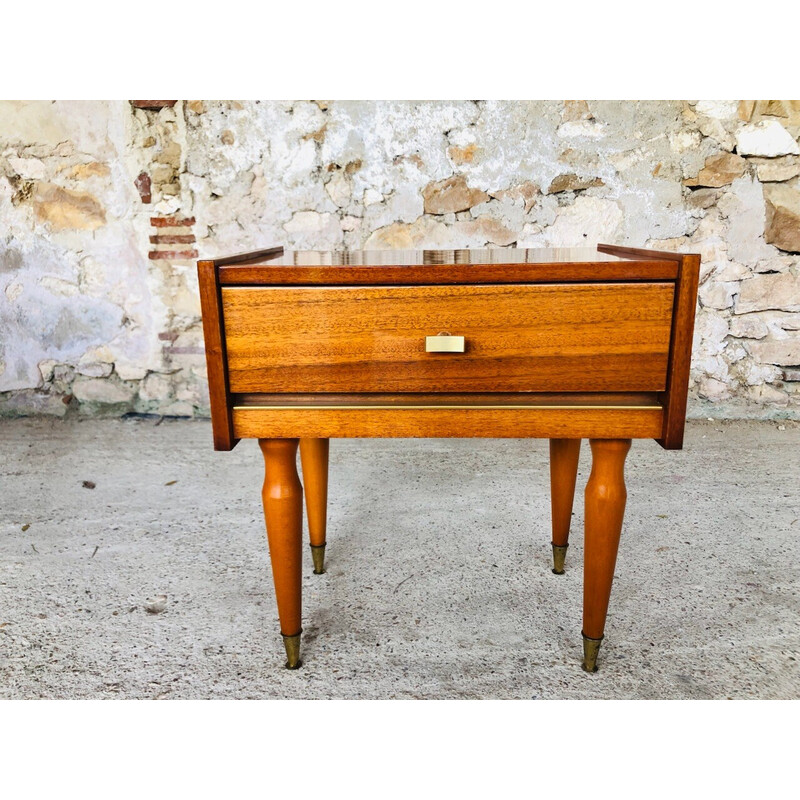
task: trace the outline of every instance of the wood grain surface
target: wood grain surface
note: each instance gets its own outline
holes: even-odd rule
[[[608,391],[659,391],[665,388],[674,284],[662,283],[466,286],[283,288],[223,287],[221,291],[230,392],[243,392]],[[425,353],[425,337],[445,331],[466,337],[465,353]]]
[[[238,440],[234,437],[231,411],[224,332],[220,315],[221,301],[216,269],[212,261],[205,260],[198,262],[198,278],[206,357],[213,439],[215,450],[231,450],[236,444]]]
[[[659,407],[604,408],[588,407],[530,407],[526,408],[446,407],[419,408],[409,407],[307,407],[235,407],[233,411],[234,433],[241,438],[277,437],[360,438],[368,437],[391,438],[588,438],[595,437],[654,438],[660,435],[663,423],[663,410]]]
[[[597,246],[600,252],[618,257],[638,259],[648,256],[665,260],[671,259],[676,263],[677,271],[667,383],[662,400],[665,409],[664,430],[657,440],[664,449],[681,449],[684,435],[691,361],[691,355],[699,280],[700,254],[686,254],[601,244]]]

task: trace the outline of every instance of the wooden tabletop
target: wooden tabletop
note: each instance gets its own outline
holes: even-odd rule
[[[613,253],[591,248],[511,248],[440,250],[289,250],[278,247],[266,250],[212,260],[218,270],[220,285],[299,285],[487,283],[555,282],[637,280],[675,280],[677,273],[675,254],[620,252]]]

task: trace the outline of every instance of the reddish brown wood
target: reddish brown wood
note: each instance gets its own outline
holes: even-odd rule
[[[310,407],[384,407],[399,406],[403,407],[454,406],[516,406],[537,407],[544,406],[570,408],[574,406],[615,407],[660,407],[659,392],[635,393],[600,393],[526,393],[476,392],[454,393],[443,392],[425,393],[308,393],[304,394],[288,393],[244,393],[232,395],[233,406]]]
[[[217,281],[217,275],[213,261],[198,261],[198,277],[205,345],[214,446],[216,450],[231,450],[238,441],[233,432],[232,406],[229,393],[224,331],[220,314],[221,305],[220,288]]]
[[[674,260],[678,266],[672,318],[672,331],[666,389],[661,400],[665,408],[664,428],[658,442],[664,449],[681,449],[683,444],[691,363],[691,355],[700,266],[700,256],[696,254],[682,254],[598,244],[599,251],[622,257],[640,258],[649,253],[655,257]]]
[[[581,441],[580,439],[550,439],[550,469],[552,525],[552,544],[560,546],[568,545]]]
[[[663,436],[656,441],[666,449],[681,449],[683,444],[691,363],[692,345],[699,279],[700,255],[686,255],[681,263],[676,288],[673,318],[673,329],[667,380],[667,389],[664,395],[665,416]]]
[[[592,468],[585,492],[585,531],[583,617],[583,635],[593,639],[601,639],[603,635],[612,585],[627,496],[624,478],[624,462],[631,445],[630,439],[592,439],[590,443],[592,454]]]
[[[295,636],[301,632],[302,581],[302,500],[303,490],[296,470],[296,458],[298,443],[296,439],[260,439],[259,443],[265,462],[265,477],[262,496],[281,632],[285,636]]]
[[[310,543],[313,547],[326,544],[326,534],[328,483],[329,439],[325,438],[302,438],[300,442],[300,450],[304,489],[305,493]]]
[[[598,252],[624,259],[632,259],[637,260],[643,258],[650,258],[667,260],[672,261],[681,261],[683,258],[683,254],[670,251],[663,251],[645,248],[639,248],[624,246],[604,244],[600,243],[597,247]]]
[[[672,283],[601,283],[597,284],[460,286],[221,288],[230,385],[233,392],[276,392],[577,391],[659,391],[665,388],[673,289]],[[426,353],[426,338],[444,331],[466,338],[464,353]]]
[[[462,407],[451,408],[436,406],[427,408],[379,407],[349,407],[335,408],[312,405],[305,407],[236,407],[233,412],[235,436],[243,438],[273,437],[350,438],[556,438],[579,437],[584,438],[608,436],[631,438],[656,438],[662,430],[663,412],[660,407],[653,408],[529,407]]]

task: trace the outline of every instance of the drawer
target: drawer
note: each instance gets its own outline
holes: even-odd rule
[[[263,392],[511,392],[660,391],[665,389],[674,287],[672,282],[633,283],[369,287],[222,287],[221,292],[230,391],[236,393]],[[426,338],[445,332],[464,339],[464,352],[426,352]]]

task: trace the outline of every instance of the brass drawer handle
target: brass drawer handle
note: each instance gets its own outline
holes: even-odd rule
[[[451,336],[448,331],[444,331],[435,336],[426,336],[426,352],[433,353],[463,353],[465,350],[465,340],[464,336]]]

